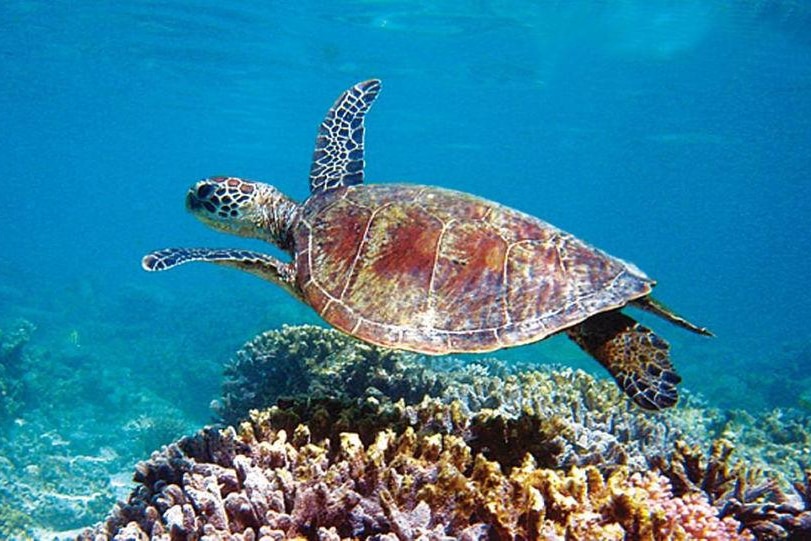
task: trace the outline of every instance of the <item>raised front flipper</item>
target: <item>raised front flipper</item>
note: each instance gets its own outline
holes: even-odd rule
[[[311,165],[310,180],[311,195],[340,187],[362,184],[364,176],[364,117],[380,91],[381,81],[372,79],[357,84],[347,90],[336,100],[319,127]]]
[[[654,333],[631,318],[616,310],[594,315],[582,323],[567,330],[567,334],[585,351],[594,357],[606,368],[626,394],[640,407],[650,410],[657,410],[673,406],[678,402],[678,392],[676,386],[682,379],[674,371],[669,358],[669,344]]]
[[[295,284],[293,266],[268,255],[248,250],[234,249],[181,248],[168,248],[149,253],[142,258],[142,269],[149,271],[164,271],[185,263],[194,262],[207,262],[238,269],[253,274],[282,286],[297,298],[301,298],[301,294]]]

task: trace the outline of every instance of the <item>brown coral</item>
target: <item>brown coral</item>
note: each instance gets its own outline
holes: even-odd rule
[[[796,495],[785,494],[777,485],[771,485],[756,495],[757,499],[752,497],[752,491],[745,491],[741,482],[733,498],[729,498],[721,514],[733,516],[763,540],[782,539],[786,538],[798,540],[811,539],[811,470],[805,470],[804,482],[796,482],[792,485]],[[760,498],[763,492],[770,497],[766,502]]]

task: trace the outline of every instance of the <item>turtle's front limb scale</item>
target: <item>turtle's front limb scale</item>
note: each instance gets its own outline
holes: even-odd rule
[[[657,410],[673,406],[678,402],[678,393],[676,385],[682,380],[674,370],[669,357],[669,344],[650,330],[617,310],[595,314],[584,322],[570,328],[566,332],[581,348],[595,358],[607,369],[624,392],[642,408],[650,410]]]
[[[164,271],[188,262],[207,262],[225,266],[245,271],[277,284],[282,287],[296,297],[301,299],[301,295],[295,284],[295,271],[292,263],[285,263],[272,256],[248,250],[235,249],[179,248],[169,248],[151,252],[142,258],[142,269],[149,271]]]

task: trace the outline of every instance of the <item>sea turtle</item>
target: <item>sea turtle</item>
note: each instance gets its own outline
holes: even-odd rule
[[[649,295],[655,283],[635,266],[614,257],[537,218],[469,194],[435,187],[404,184],[364,185],[364,117],[381,89],[380,80],[367,80],[346,90],[329,110],[318,131],[311,168],[309,198],[299,205],[270,185],[221,175],[196,182],[186,194],[186,208],[202,221],[217,230],[271,242],[292,256],[292,263],[264,254],[242,249],[170,248],[149,253],[141,260],[144,270],[162,271],[190,261],[210,262],[250,272],[277,284],[314,309],[327,322],[338,329],[372,344],[430,354],[489,351],[534,342],[563,330],[608,370],[620,386],[641,407],[654,410],[675,405],[680,378],[671,367],[668,343],[619,310],[629,304],[658,315],[686,329],[709,336],[710,332],[674,314]]]

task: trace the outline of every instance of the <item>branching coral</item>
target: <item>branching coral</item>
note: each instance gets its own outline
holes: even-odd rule
[[[118,540],[146,538],[256,539],[307,538],[447,539],[517,538],[532,539],[751,539],[750,531],[765,539],[807,532],[810,483],[799,489],[806,501],[788,497],[755,466],[732,464],[733,443],[718,439],[705,459],[702,450],[712,429],[728,431],[730,425],[693,406],[658,415],[636,411],[611,383],[568,369],[512,370],[494,360],[464,365],[452,359],[427,362],[413,355],[366,346],[333,331],[312,327],[287,327],[279,332],[265,333],[247,345],[228,367],[222,413],[226,419],[238,420],[239,429],[209,430],[167,447],[137,468],[138,490],[106,522],[82,538],[113,536]],[[680,441],[691,432],[699,434],[693,441]]]
[[[675,493],[679,495],[694,492],[701,491],[707,494],[712,502],[723,501],[729,498],[737,487],[737,481],[743,477],[743,468],[739,465],[735,466],[730,463],[730,457],[735,449],[729,441],[721,439],[715,441],[712,446],[710,456],[705,460],[702,452],[699,446],[690,446],[682,441],[677,441],[673,455],[669,463],[660,458],[655,459],[656,464],[672,481]]]
[[[411,354],[368,346],[335,331],[313,326],[288,327],[264,333],[245,345],[227,367],[220,412],[224,420],[234,425],[246,417],[249,410],[278,405],[274,422],[288,429],[305,420],[313,431],[321,435],[321,427],[335,431],[349,430],[346,419],[362,419],[365,425],[354,423],[365,443],[381,428],[403,426],[403,419],[417,429],[461,435],[477,451],[508,466],[518,465],[529,450],[541,466],[554,467],[594,464],[606,469],[626,464],[638,469],[646,468],[649,456],[669,454],[675,439],[687,436],[673,413],[652,414],[635,409],[609,380],[598,380],[581,371],[559,368],[512,370],[496,360],[486,360],[468,364],[452,359],[428,359]],[[417,418],[416,411],[425,417],[429,408],[419,407],[426,396],[431,396],[433,413],[427,418]],[[465,422],[453,427],[451,411]]]
[[[793,483],[797,496],[786,495],[776,481],[767,477],[756,467],[748,467],[741,461],[731,464],[731,456],[735,447],[728,441],[723,439],[714,441],[709,456],[705,458],[698,446],[690,446],[683,442],[677,442],[675,451],[669,462],[659,458],[654,461],[659,469],[672,481],[675,493],[685,498],[698,494],[705,496],[719,510],[720,517],[733,517],[760,539],[781,539],[789,537],[793,539],[811,538],[811,472],[806,472],[804,483]]]
[[[231,428],[220,432],[209,430],[170,446],[139,467],[139,489],[106,523],[84,533],[79,539],[168,539],[183,538],[278,539],[296,537],[330,539],[379,537],[387,539],[503,538],[544,539],[677,539],[700,533],[707,539],[749,539],[749,535],[736,533],[739,524],[731,518],[719,520],[706,500],[673,498],[666,479],[653,473],[630,475],[626,468],[619,468],[606,476],[593,466],[572,469],[568,474],[538,467],[529,455],[506,475],[499,464],[473,452],[458,436],[446,435],[419,436],[409,427],[399,434],[389,430],[379,432],[370,445],[364,445],[356,433],[344,432],[335,440],[315,443],[303,424],[289,437],[285,430],[276,431],[251,423],[244,423],[238,436]]]
[[[804,482],[795,482],[792,487],[796,494],[787,494],[775,483],[761,483],[753,486],[750,475],[739,477],[733,496],[727,500],[721,512],[721,516],[732,516],[757,535],[759,539],[769,540],[774,539],[811,539],[811,476],[811,471],[805,471]]]

